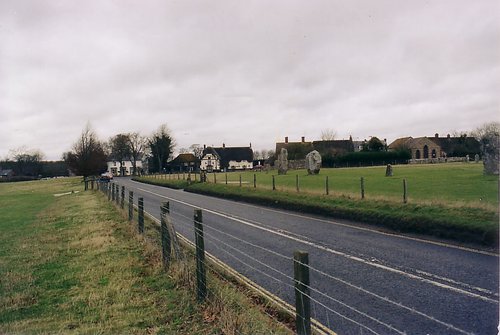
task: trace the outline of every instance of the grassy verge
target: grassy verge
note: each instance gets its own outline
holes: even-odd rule
[[[287,329],[269,319],[241,292],[224,284],[217,284],[228,298],[218,305],[213,303],[198,305],[195,301],[195,295],[182,274],[184,266],[174,265],[172,271],[167,274],[163,271],[159,249],[155,239],[138,237],[135,230],[115,207],[106,201],[104,196],[91,191],[70,193],[84,189],[78,179],[69,178],[61,180],[0,184],[0,307],[0,333],[88,333],[175,334],[288,333]]]
[[[386,200],[354,199],[350,196],[327,196],[323,195],[282,191],[273,192],[268,190],[243,187],[236,187],[223,184],[203,183],[195,183],[185,187],[186,191],[280,208],[324,215],[337,218],[353,220],[380,226],[401,232],[415,233],[464,242],[484,245],[490,247],[496,247],[498,242],[498,212],[485,208],[477,208],[465,206],[448,206],[441,204],[407,204]],[[169,183],[158,183],[167,187]],[[149,179],[149,183],[154,183],[154,180]]]
[[[258,172],[252,171],[239,171],[224,173],[207,173],[207,181],[211,183],[223,184],[227,183],[232,186],[239,187],[240,176],[243,187],[253,188],[255,176],[256,185],[258,189],[272,190],[272,180],[274,175],[276,190],[281,191],[295,192],[297,176],[301,193],[326,194],[326,179],[328,177],[329,193],[333,195],[341,195],[360,198],[360,178],[364,177],[365,195],[366,199],[373,200],[387,200],[397,202],[401,202],[403,198],[403,180],[407,180],[408,190],[408,198],[411,203],[435,203],[449,205],[485,208],[494,210],[498,208],[499,201],[498,194],[498,176],[484,176],[482,164],[468,163],[450,163],[444,164],[398,165],[393,167],[393,177],[385,177],[385,167],[380,166],[357,168],[322,168],[319,175],[308,175],[306,170],[291,170],[285,175],[278,175],[276,170]],[[173,185],[187,185],[187,174],[158,175],[156,181],[163,182]],[[199,179],[199,175],[195,176],[191,173],[191,178]]]

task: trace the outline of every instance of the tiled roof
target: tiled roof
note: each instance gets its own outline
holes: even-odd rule
[[[253,162],[253,150],[249,147],[219,147],[215,148],[211,147],[207,147],[203,152],[203,156],[209,153],[214,153],[220,158],[222,167],[227,167],[230,161],[243,161],[245,160],[249,162]]]

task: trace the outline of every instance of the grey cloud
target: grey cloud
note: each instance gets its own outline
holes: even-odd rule
[[[0,133],[0,158],[10,149],[24,145],[41,148],[50,159],[57,159],[71,144],[88,120],[103,139],[123,131],[139,131],[147,135],[163,123],[168,123],[180,147],[189,147],[192,143],[246,145],[250,141],[255,149],[271,149],[283,136],[317,138],[323,128],[334,128],[341,137],[366,138],[370,136],[388,137],[442,133],[456,129],[470,130],[484,122],[497,119],[499,100],[499,51],[495,44],[500,38],[500,4],[494,0],[468,1],[447,0],[427,2],[375,1],[257,1],[243,2],[163,1],[77,2],[13,1],[0,2],[0,119],[6,130]]]

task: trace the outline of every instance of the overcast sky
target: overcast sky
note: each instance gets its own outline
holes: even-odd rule
[[[271,149],[287,135],[292,141],[319,139],[322,129],[334,129],[338,138],[366,139],[373,135],[390,141],[403,136],[422,136],[472,130],[486,122],[500,120],[500,0],[403,1],[365,0],[200,1],[10,0],[1,0],[0,8],[0,158],[5,158],[11,150],[22,146],[41,150],[49,160],[60,159],[63,152],[69,151],[88,121],[102,140],[123,132],[140,132],[147,136],[165,122],[170,129],[179,149],[194,144],[241,146],[252,144],[253,149]]]

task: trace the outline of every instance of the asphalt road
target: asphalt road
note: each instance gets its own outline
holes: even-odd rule
[[[134,201],[143,196],[146,211],[159,219],[160,202],[170,201],[171,216],[178,233],[194,241],[193,212],[195,208],[202,208],[206,250],[239,272],[289,303],[294,305],[293,276],[293,251],[302,250],[309,252],[312,307],[312,316],[339,334],[497,334],[499,321],[499,258],[496,254],[415,238],[385,233],[363,225],[225,200],[134,182],[129,179],[115,179],[115,183],[134,191]]]

